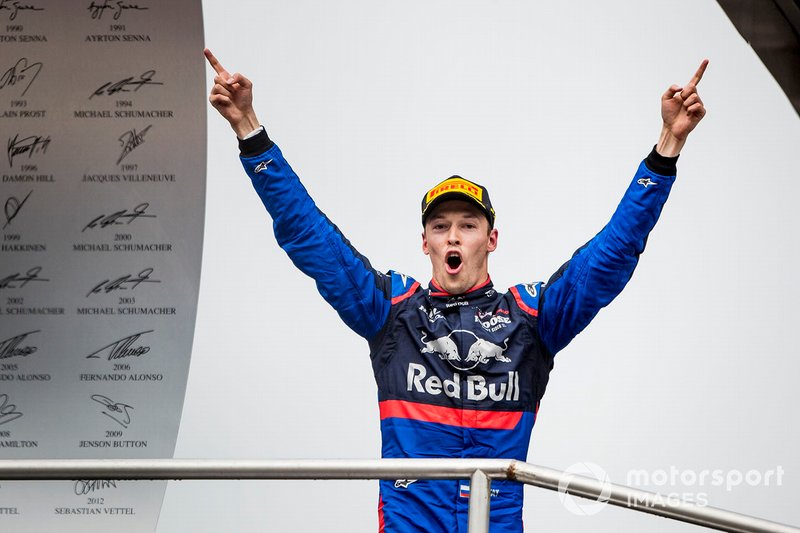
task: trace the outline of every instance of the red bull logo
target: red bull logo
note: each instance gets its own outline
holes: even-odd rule
[[[481,401],[488,399],[495,401],[519,401],[519,374],[515,371],[508,371],[506,380],[493,383],[487,383],[486,378],[479,375],[467,376],[463,383],[466,387],[466,400]],[[462,378],[456,371],[451,379],[443,379],[436,375],[427,376],[427,371],[424,365],[413,363],[409,363],[407,375],[407,391],[437,396],[442,394],[452,398],[461,398],[462,390]]]

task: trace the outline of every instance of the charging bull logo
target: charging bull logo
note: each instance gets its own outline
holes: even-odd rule
[[[504,356],[503,354],[508,347],[507,344],[507,338],[504,342],[504,348],[483,339],[478,339],[471,346],[465,361],[470,362],[476,361],[482,364],[488,363],[489,359],[495,359],[502,362],[511,362],[510,358]]]
[[[429,353],[438,355],[443,360],[451,360],[460,361],[460,358],[456,344],[449,337],[443,337],[429,341],[426,341],[426,335],[425,333],[421,339],[423,343],[423,347],[420,352],[424,354]]]
[[[491,359],[501,362],[512,362],[504,354],[508,347],[506,338],[503,347],[480,338],[469,330],[455,330],[446,336],[427,341],[427,333],[423,333],[420,340],[423,344],[420,353],[425,354],[435,354],[442,360],[446,361],[454,368],[458,370],[471,370],[479,364],[486,364]],[[468,334],[476,339],[469,347],[466,358],[462,360],[455,342],[452,338],[456,334]]]

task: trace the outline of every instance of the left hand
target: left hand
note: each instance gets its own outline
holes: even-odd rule
[[[706,114],[706,110],[697,90],[697,86],[701,80],[708,64],[707,58],[701,64],[692,78],[684,87],[673,85],[661,96],[661,113],[663,122],[662,133],[657,148],[658,152],[666,156],[673,156],[679,153],[689,134]]]

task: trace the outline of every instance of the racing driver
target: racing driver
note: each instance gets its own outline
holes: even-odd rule
[[[216,73],[209,100],[212,106],[229,122],[239,140],[241,162],[274,223],[275,238],[299,269],[314,279],[321,295],[334,307],[344,322],[367,341],[378,390],[383,458],[510,458],[525,461],[532,429],[556,354],[584,329],[600,309],[612,301],[629,280],[675,179],[677,158],[688,136],[706,113],[696,88],[709,62],[704,60],[688,84],[668,88],[661,98],[662,132],[655,147],[640,165],[609,223],[546,282],[517,284],[504,293],[494,287],[488,274],[488,256],[498,245],[495,213],[486,188],[470,180],[455,175],[430,188],[421,201],[422,247],[432,264],[432,278],[427,287],[410,277],[393,271],[383,273],[374,269],[315,204],[258,119],[252,106],[252,83],[240,73],[231,75],[207,49],[204,53]],[[379,530],[383,532],[467,532],[469,480],[412,480],[380,481]],[[522,532],[523,485],[505,480],[492,485],[490,528],[493,533]]]

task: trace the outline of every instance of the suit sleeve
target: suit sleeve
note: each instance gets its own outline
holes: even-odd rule
[[[675,178],[677,157],[669,158],[659,155],[654,149],[640,165],[609,223],[591,240],[573,254],[572,258],[553,275],[544,288],[539,303],[539,332],[545,346],[553,355],[562,349],[579,333],[583,330],[602,308],[609,304],[622,290],[630,278],[647,241],[647,237],[657,221]]]
[[[360,255],[339,230],[317,207],[279,149],[262,129],[258,134],[240,141],[241,161],[255,189],[273,220],[274,233],[278,243],[300,270],[315,280],[318,290],[325,300],[335,309],[346,324],[361,336],[370,339],[381,329],[388,316],[391,303],[391,278],[373,269],[366,257]]]

